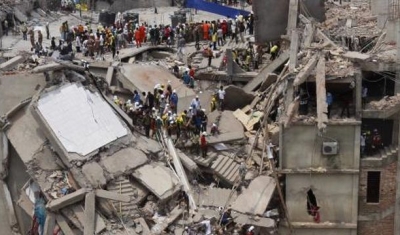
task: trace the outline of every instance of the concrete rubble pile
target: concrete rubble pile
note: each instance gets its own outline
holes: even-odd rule
[[[400,94],[398,94],[394,96],[386,96],[381,99],[382,100],[376,101],[372,101],[368,103],[367,109],[378,110],[388,110],[394,108],[399,105],[400,105]]]

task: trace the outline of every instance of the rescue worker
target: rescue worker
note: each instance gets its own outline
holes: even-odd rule
[[[202,155],[203,158],[206,158],[207,154],[207,142],[206,137],[207,133],[205,132],[203,132],[201,136],[199,141]]]
[[[271,57],[271,61],[272,61],[276,59],[278,53],[278,49],[279,49],[277,45],[275,44],[270,50]]]
[[[40,29],[38,32],[38,41],[40,46],[42,46],[43,38],[43,36]]]

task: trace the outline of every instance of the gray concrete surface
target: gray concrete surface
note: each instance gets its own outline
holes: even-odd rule
[[[106,178],[104,177],[104,173],[102,167],[96,162],[89,162],[91,163],[86,163],[82,168],[82,172],[92,185],[94,187],[100,186],[104,186],[106,183]]]
[[[7,205],[5,199],[3,187],[3,181],[0,180],[0,223],[1,233],[5,235],[13,235],[12,231],[10,227],[8,216],[8,212]]]
[[[138,167],[146,163],[148,160],[145,154],[141,151],[137,149],[131,148],[126,148],[117,152],[111,156],[109,156],[101,160],[101,163],[109,173],[116,177],[121,174],[131,172]]]

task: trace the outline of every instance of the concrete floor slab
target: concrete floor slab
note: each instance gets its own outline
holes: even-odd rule
[[[146,165],[136,170],[133,174],[133,176],[159,198],[163,200],[168,198],[173,195],[180,190],[181,186],[178,179],[171,170],[164,166],[155,164],[150,165]]]
[[[185,85],[166,69],[160,66],[148,65],[128,64],[124,64],[121,68],[121,72],[123,76],[119,76],[118,80],[119,79],[125,88],[132,90],[130,91],[137,90],[143,92],[153,91],[156,84],[163,84],[167,86],[169,80],[171,83],[172,89],[175,89],[179,97],[191,96],[195,94],[193,90],[186,87]]]
[[[106,184],[106,178],[104,177],[104,173],[102,167],[96,162],[89,162],[91,163],[86,163],[82,168],[82,172],[92,185],[93,187],[102,186]]]
[[[249,214],[258,215],[262,215],[265,211],[268,205],[275,190],[276,186],[276,182],[272,177],[266,176],[259,176],[252,181],[247,189],[244,190],[232,204],[232,209],[239,212]]]
[[[132,171],[138,167],[144,165],[148,160],[145,154],[141,151],[137,149],[131,148],[126,148],[117,152],[111,156],[106,157],[102,159],[100,164],[104,166],[107,171],[115,177],[123,174]]]

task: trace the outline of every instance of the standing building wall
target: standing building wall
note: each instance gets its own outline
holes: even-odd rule
[[[345,124],[338,125],[332,124],[328,125],[326,133],[323,133],[324,138],[320,136],[316,126],[302,123],[296,123],[292,126],[288,128],[281,127],[280,152],[281,163],[280,170],[286,177],[285,185],[286,191],[286,200],[290,221],[292,225],[296,230],[296,234],[316,234],[355,235],[357,231],[358,199],[359,169],[359,160],[360,122],[355,121]],[[314,221],[314,217],[308,213],[307,206],[308,196],[307,192],[311,189],[315,196],[319,210],[321,222]],[[339,148],[338,154],[329,156],[322,154],[322,150],[323,142],[331,142],[337,141]]]

